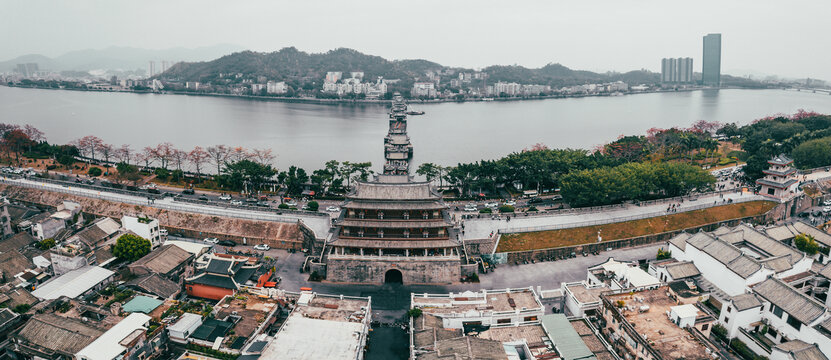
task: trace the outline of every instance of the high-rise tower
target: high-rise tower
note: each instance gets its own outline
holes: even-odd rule
[[[721,34],[709,34],[703,37],[703,49],[702,72],[702,78],[704,86],[720,86],[721,50]]]

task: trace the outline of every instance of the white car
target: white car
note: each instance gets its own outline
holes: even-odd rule
[[[217,238],[205,238],[203,241],[208,243],[217,244],[219,242]]]
[[[831,199],[827,200],[826,199],[823,203],[823,205],[827,206],[831,206]]]
[[[340,211],[340,208],[336,206],[330,206],[325,209],[329,212],[336,212]]]
[[[823,208],[822,211],[824,214],[828,214],[831,213],[831,206],[827,206]]]
[[[483,206],[490,208],[497,208],[499,206],[498,203],[494,202],[488,202]]]
[[[508,201],[504,203],[505,205],[514,206],[516,205],[516,201],[512,200]]]
[[[231,195],[227,194],[223,194],[219,196],[219,200],[226,200],[224,201],[230,200],[232,199]]]
[[[478,207],[474,204],[468,204],[464,206],[464,211],[473,212],[478,211]]]
[[[296,201],[292,200],[286,203],[289,207],[296,207],[298,205]]]
[[[243,202],[239,200],[231,200],[230,203],[231,205],[235,205],[238,206],[243,205]]]
[[[255,250],[266,251],[270,249],[270,246],[269,246],[265,244],[258,244],[253,247]]]

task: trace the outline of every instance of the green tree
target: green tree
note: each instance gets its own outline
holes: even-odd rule
[[[512,213],[516,210],[515,209],[513,206],[509,205],[503,205],[499,207],[499,212],[502,213]]]
[[[819,250],[819,245],[813,236],[808,234],[801,233],[796,235],[794,239],[794,244],[799,250],[804,252],[809,255],[815,255]]]
[[[151,248],[151,242],[148,240],[133,234],[124,234],[117,239],[116,244],[113,248],[113,255],[120,259],[132,262],[148,254]]]
[[[56,245],[56,242],[54,238],[48,238],[38,242],[36,245],[37,248],[41,250],[46,250],[50,249]]]
[[[170,175],[170,171],[166,169],[162,168],[155,168],[154,173],[158,179],[162,180],[163,181],[168,179]]]
[[[798,167],[804,169],[813,168],[831,165],[831,137],[825,137],[823,138],[807,141],[797,146],[793,151],[793,158]]]
[[[315,201],[309,201],[307,204],[309,210],[312,211],[318,211],[319,207],[319,203]]]
[[[95,167],[91,167],[88,171],[88,173],[89,175],[94,177],[101,176],[103,172],[102,171],[100,168]]]
[[[225,169],[223,174],[215,176],[217,182],[222,185],[238,191],[243,190],[253,193],[274,176],[278,172],[271,165],[261,164],[247,159],[231,163],[225,162]]]

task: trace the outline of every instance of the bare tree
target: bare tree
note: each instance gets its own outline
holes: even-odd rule
[[[110,158],[114,156],[114,148],[112,145],[108,144],[103,144],[103,142],[99,148],[100,152],[105,161],[105,167],[108,171],[109,167],[109,164]]]
[[[92,135],[88,135],[76,140],[71,144],[76,146],[82,154],[85,154],[93,160],[95,160],[96,151],[97,153],[104,142],[99,138]]]
[[[249,159],[251,156],[244,147],[236,147],[230,150],[228,160],[232,162],[238,162],[242,160]]]
[[[208,160],[212,155],[201,147],[197,145],[193,150],[188,153],[188,160],[194,165],[198,178],[201,174],[202,165]]]
[[[123,144],[120,148],[116,150],[116,155],[121,163],[122,162],[129,164],[131,160],[133,151],[129,144]]]
[[[45,140],[46,140],[45,135],[43,132],[31,125],[26,124],[22,131],[29,137],[29,139],[35,142],[41,142]]]
[[[256,161],[264,165],[272,163],[276,157],[273,154],[271,149],[253,149],[251,153],[251,157]]]
[[[155,154],[156,152],[154,148],[148,146],[143,149],[141,153],[136,154],[137,163],[144,162],[144,167],[149,168],[153,160],[157,158]]]
[[[149,148],[151,149],[150,153],[155,159],[159,160],[161,168],[167,169],[175,151],[172,144],[168,142],[158,144],[155,148]]]
[[[207,148],[207,152],[211,158],[212,162],[216,165],[217,169],[217,174],[221,174],[221,167],[228,158],[230,150],[227,146],[223,145],[215,145]]]
[[[172,149],[171,156],[171,158],[173,162],[176,166],[177,170],[182,170],[182,165],[186,163],[188,160],[188,153],[182,150],[176,149]]]

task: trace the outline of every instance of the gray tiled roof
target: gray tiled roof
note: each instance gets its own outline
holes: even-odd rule
[[[691,237],[686,243],[706,253],[723,264],[729,269],[744,278],[747,278],[761,269],[762,265],[755,260],[744,254],[737,247],[726,241],[720,238],[714,238],[711,234],[700,232]]]
[[[696,266],[691,262],[679,262],[666,265],[666,270],[669,275],[674,279],[681,279],[695,276],[700,275],[700,272]]]
[[[364,182],[358,182],[355,187],[355,190],[347,196],[350,199],[381,200],[435,200],[440,197],[432,191],[428,182],[400,183],[395,184]]]
[[[744,311],[753,308],[758,307],[762,305],[761,301],[753,294],[743,294],[732,297],[731,300],[737,311]]]
[[[776,345],[775,349],[779,350],[791,355],[794,360],[829,360],[821,351],[816,344],[809,344],[801,340],[794,340]]]
[[[782,309],[790,315],[804,324],[810,324],[825,313],[824,305],[802,293],[778,279],[774,278],[768,278],[768,279],[754,286],[753,292]]]
[[[668,241],[672,244],[683,251],[685,251],[686,247],[687,241],[692,235],[689,234],[685,232],[682,232],[675,236],[671,239]]]

